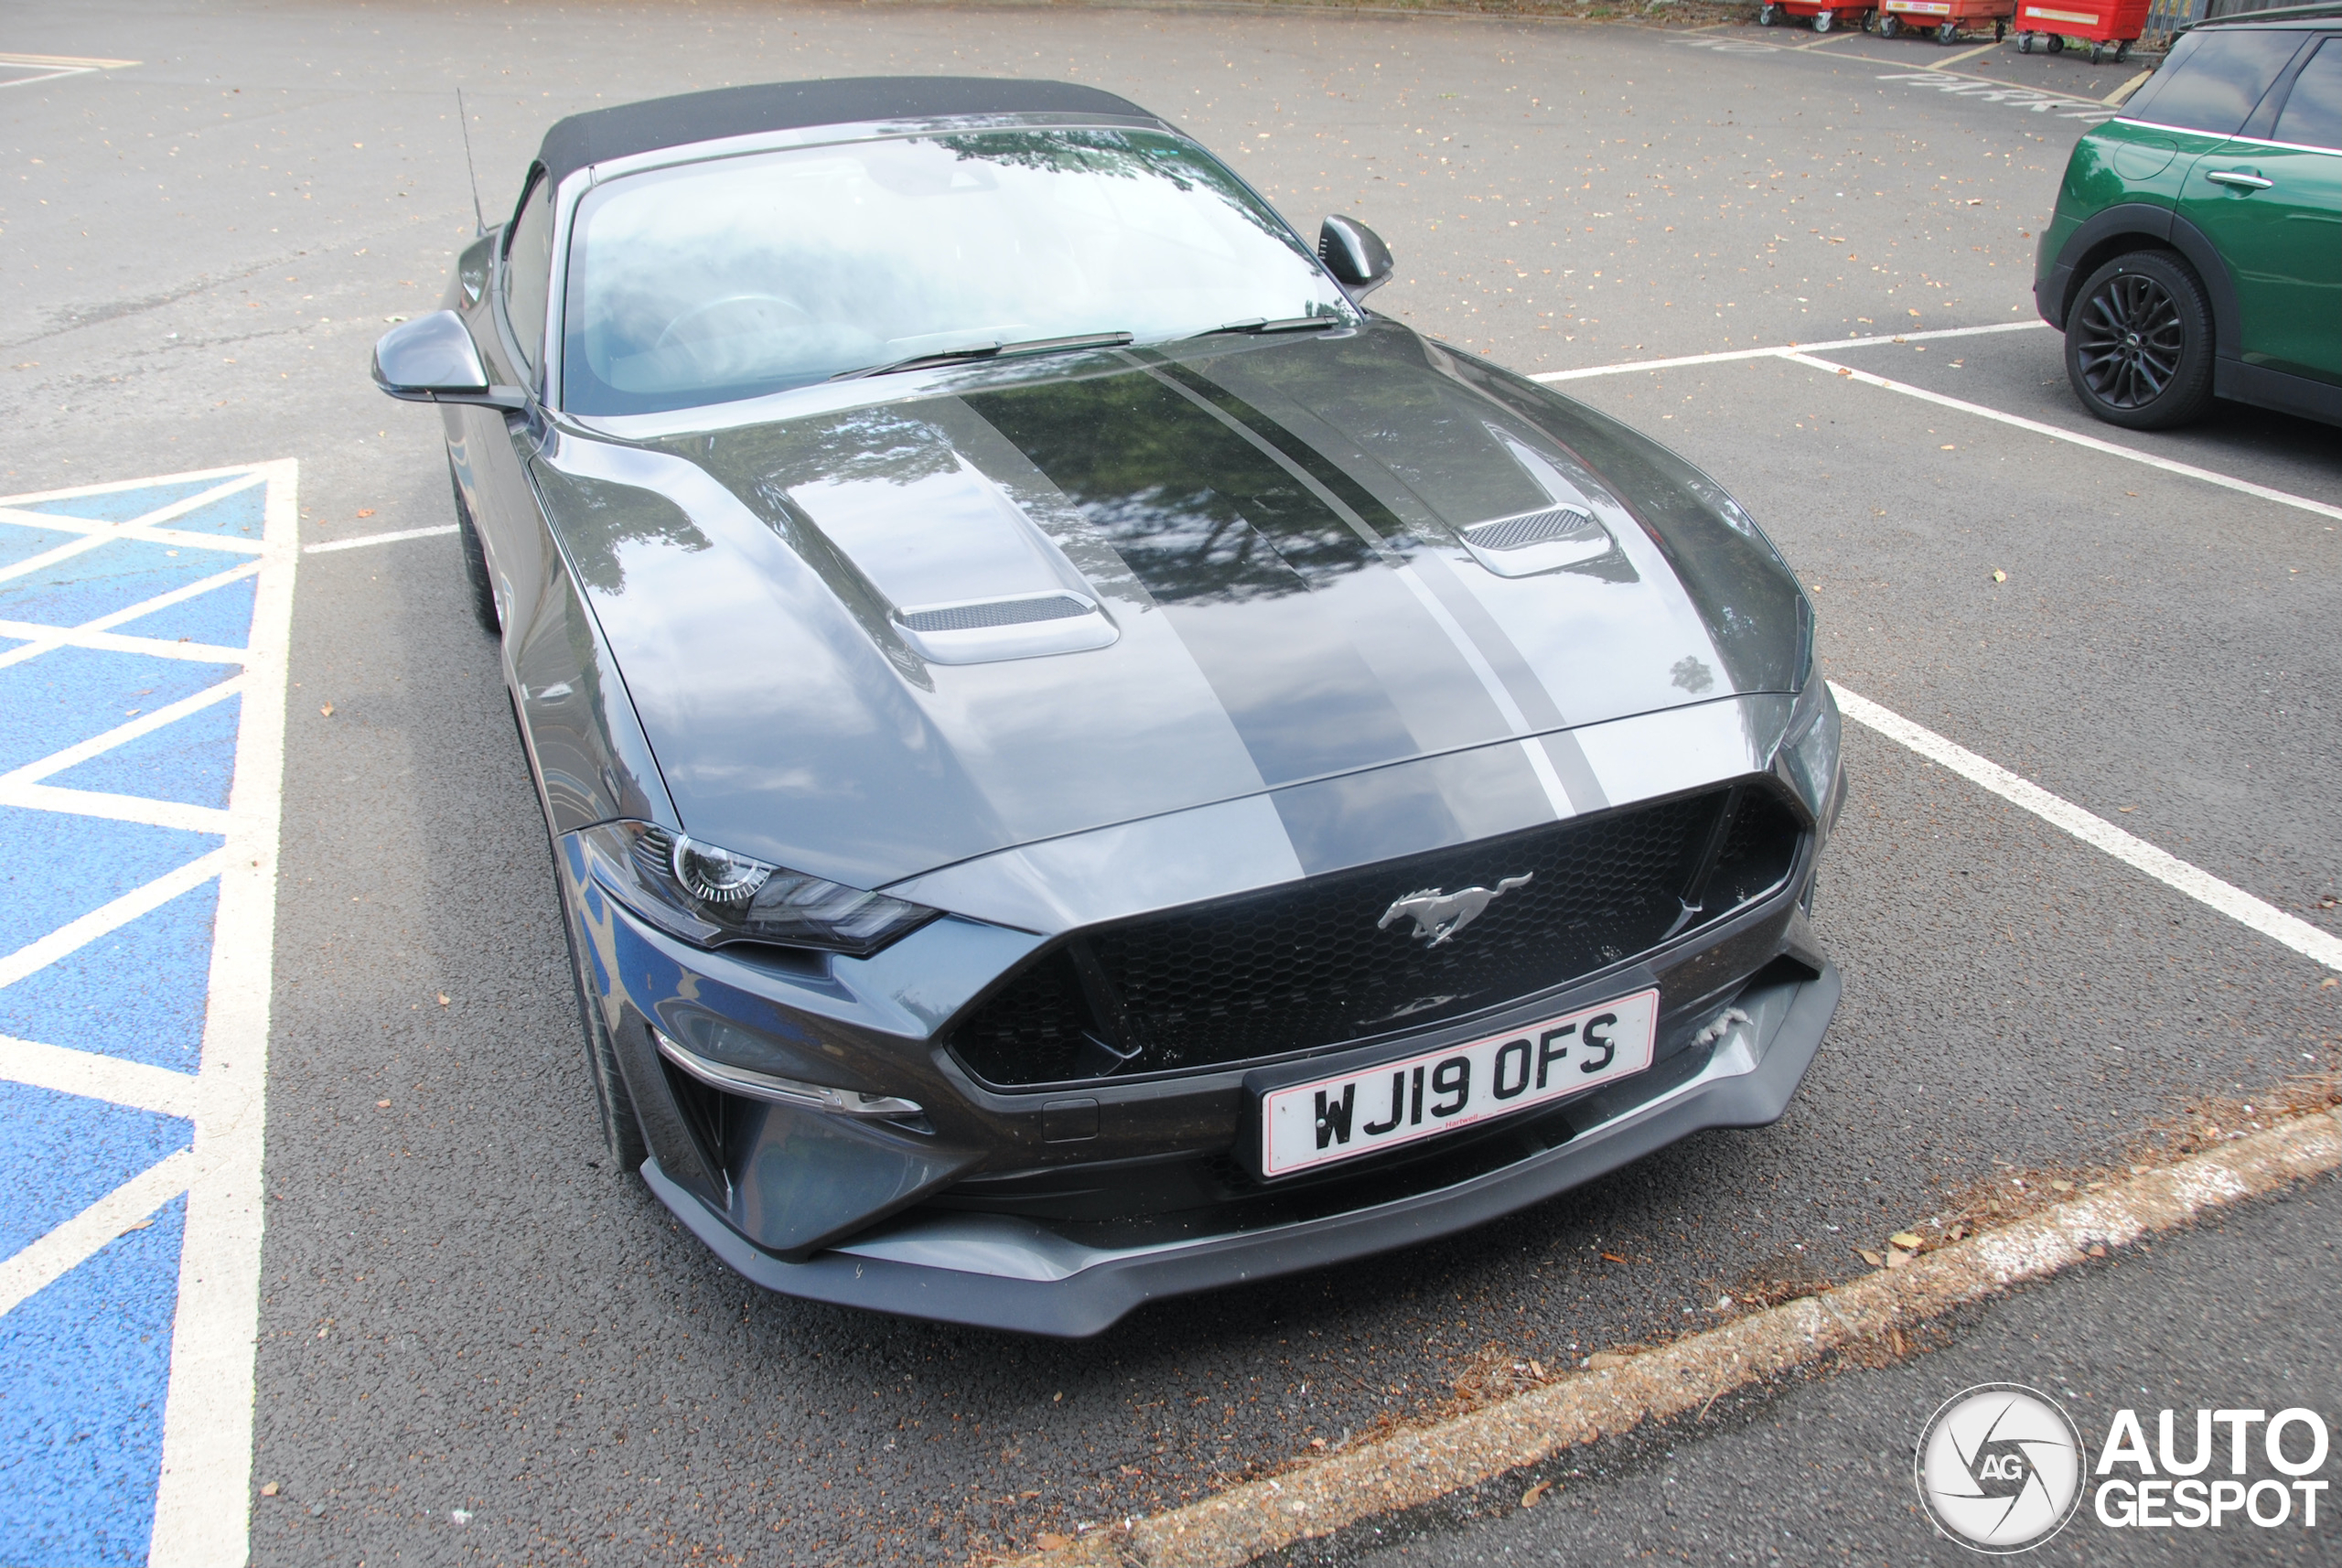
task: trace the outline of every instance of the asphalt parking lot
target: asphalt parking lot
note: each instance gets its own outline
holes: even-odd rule
[[[1377,306],[1653,431],[1730,487],[1816,590],[1829,677],[2330,936],[2338,935],[2334,692],[2342,689],[2342,476],[2329,430],[2233,409],[2186,434],[2118,436],[2080,414],[2029,297],[2033,243],[2069,146],[2136,68],[1869,38],[1248,8],[639,6],[89,5],[6,12],[8,48],[101,64],[0,87],[12,180],[0,192],[0,403],[9,421],[0,490],[21,494],[295,458],[305,548],[448,522],[435,420],[372,392],[365,354],[386,320],[430,309],[472,220],[454,91],[462,86],[491,221],[549,120],[596,104],[740,81],[902,70],[1049,74],[1119,91],[1188,126],[1306,229],[1335,209],[1375,225],[1401,263]],[[1193,1498],[1240,1477],[1500,1391],[1541,1365],[1684,1332],[1746,1281],[1843,1278],[1864,1268],[1851,1250],[2008,1178],[2074,1178],[2131,1162],[2150,1130],[2338,1066],[2334,972],[1859,725],[1848,726],[1855,791],[1824,865],[1816,921],[1847,983],[1824,1054],[1779,1126],[1703,1136],[1486,1231],[1370,1263],[1144,1311],[1094,1342],[1055,1344],[865,1316],[766,1296],[721,1269],[597,1144],[538,820],[490,648],[474,630],[451,542],[433,534],[300,556],[293,592],[266,1090],[265,1211],[249,1503],[252,1562],[957,1562]],[[76,1439],[66,1420],[9,1429],[9,1464],[32,1476]],[[0,1558],[35,1560],[63,1526],[22,1511],[0,1522]],[[1619,370],[1798,343],[1810,351]]]

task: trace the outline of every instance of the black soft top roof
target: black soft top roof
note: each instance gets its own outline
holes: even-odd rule
[[[964,115],[1063,113],[1156,118],[1119,96],[1092,88],[1058,81],[966,77],[867,77],[741,86],[662,98],[573,115],[557,122],[546,132],[539,156],[555,183],[577,168],[611,159],[693,143],[770,131],[853,123]]]

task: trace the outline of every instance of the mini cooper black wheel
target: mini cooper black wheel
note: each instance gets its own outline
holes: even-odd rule
[[[2085,283],[2067,323],[2065,356],[2069,380],[2081,402],[2097,418],[2134,429],[2165,428],[2186,423],[2202,413],[2210,398],[2213,349],[2212,317],[2202,285],[2193,272],[2179,258],[2159,252],[2136,252],[2117,258],[2098,269]]]

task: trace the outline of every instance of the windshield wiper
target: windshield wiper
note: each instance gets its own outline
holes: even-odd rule
[[[836,373],[826,379],[833,381],[856,379],[963,361],[1123,346],[1134,341],[1132,332],[1115,331],[978,346],[922,353],[894,361]]]
[[[1253,318],[1229,323],[1191,336],[1198,337],[1231,333],[1258,335],[1339,327],[1345,325],[1341,317],[1327,316],[1302,316],[1274,319]]]

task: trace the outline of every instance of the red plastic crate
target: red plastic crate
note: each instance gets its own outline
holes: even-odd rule
[[[2020,52],[2033,52],[2036,39],[2058,39],[2057,48],[2068,39],[2092,44],[2092,59],[2103,58],[2103,45],[2117,44],[2116,59],[2127,54],[2127,45],[2143,36],[2151,0],[2020,0],[2015,23]]]
[[[1885,0],[1878,26],[1880,33],[1890,37],[1906,28],[1934,31],[1940,41],[1949,42],[1961,34],[1991,22],[1995,39],[2004,36],[2020,0]]]
[[[1810,20],[1816,32],[1828,32],[1834,27],[1858,23],[1866,30],[1870,27],[1876,6],[1875,0],[1765,0],[1760,5],[1758,20],[1760,26],[1772,27],[1779,15]]]

